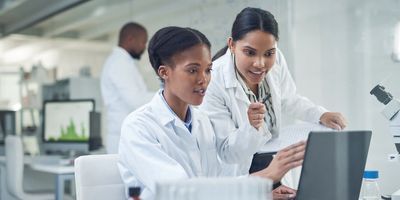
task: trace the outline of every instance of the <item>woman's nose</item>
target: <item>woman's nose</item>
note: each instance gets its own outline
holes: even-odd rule
[[[265,63],[265,59],[261,57],[257,58],[256,58],[253,65],[256,67],[261,68],[265,68],[266,64]]]
[[[200,84],[204,84],[202,83],[206,82],[207,77],[206,73],[201,73],[198,78],[198,83]]]

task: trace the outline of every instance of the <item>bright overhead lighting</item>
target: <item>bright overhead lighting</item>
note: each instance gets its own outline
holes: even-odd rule
[[[18,47],[4,53],[2,56],[3,63],[10,64],[20,63],[26,60],[31,57],[34,53],[36,53],[37,48],[36,46],[28,45],[25,45]]]
[[[103,6],[99,6],[101,7],[96,8],[92,14],[93,17],[97,17],[105,14],[106,12],[106,8]]]

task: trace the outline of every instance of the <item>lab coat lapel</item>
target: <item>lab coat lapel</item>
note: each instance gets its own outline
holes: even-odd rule
[[[171,135],[170,137],[175,139],[175,144],[180,146],[184,153],[180,154],[180,156],[184,156],[184,160],[192,160],[186,164],[188,164],[188,168],[193,169],[196,176],[200,176],[203,174],[202,169],[202,164],[197,135],[200,135],[202,130],[198,128],[199,124],[196,117],[194,113],[194,109],[191,107],[192,119],[192,126],[193,134],[191,134],[182,121],[177,118],[169,109],[165,102],[163,101],[160,92],[152,99],[151,104],[152,108],[157,115],[155,120],[159,121],[165,129],[166,133]]]
[[[234,63],[229,48],[223,57],[224,61],[228,64],[224,65],[223,64],[224,70],[223,69],[225,76],[224,75],[225,86],[228,90],[230,87],[233,91],[235,98],[246,106],[247,106],[251,103],[250,102],[245,93],[238,82],[236,75]]]
[[[203,169],[204,165],[202,159],[201,153],[203,149],[201,147],[205,146],[203,136],[205,133],[202,132],[205,130],[202,130],[200,124],[199,119],[194,108],[189,108],[191,109],[192,119],[192,130],[189,134],[188,130],[186,136],[188,139],[189,137],[192,144],[191,148],[189,148],[187,153],[188,153],[192,162],[193,169],[197,170],[196,171],[197,176],[202,176],[203,174]],[[186,126],[185,129],[187,130]]]
[[[196,114],[194,114],[194,109],[191,110],[193,111],[192,118],[192,129],[191,134],[192,134],[195,139],[196,137],[197,145],[198,149],[202,150],[201,148],[206,146],[207,143],[206,142],[203,137],[204,135],[209,133],[205,133],[201,126],[200,125],[200,120]]]
[[[174,120],[174,117],[170,110],[168,108],[164,101],[162,99],[161,95],[161,90],[159,90],[155,96],[153,98],[151,102],[152,109],[154,109],[158,113],[157,117],[163,126],[165,126],[169,123]]]
[[[156,110],[158,114],[157,117],[162,124],[162,125],[166,127],[168,123],[174,123],[174,127],[176,134],[180,135],[181,136],[187,137],[188,133],[190,136],[190,133],[182,121],[178,120],[171,110],[170,111],[167,104],[166,106],[166,102],[163,101],[161,94],[161,89],[158,93],[153,99],[151,103],[154,110]]]
[[[191,136],[191,134],[187,128],[181,120],[175,119],[174,122],[174,126],[176,129],[177,134],[178,134],[182,137],[186,138]]]
[[[238,102],[242,102],[247,108],[250,104],[250,102],[248,98],[243,89],[244,88],[238,87],[236,87],[235,89],[234,87],[235,97],[238,101]]]
[[[271,98],[272,104],[274,111],[276,119],[276,127],[278,130],[280,126],[281,114],[281,91],[278,89],[281,88],[279,85],[275,85],[280,82],[276,80],[273,79],[275,78],[271,75],[273,70],[278,70],[279,66],[276,64],[275,63],[271,70],[267,75],[267,82],[269,86],[271,94]],[[275,71],[274,74],[276,74]]]
[[[199,150],[199,154],[201,156],[198,161],[200,161],[201,165],[201,174],[206,175],[213,171],[209,171],[211,166],[216,167],[217,163],[218,163],[217,159],[217,155],[215,147],[215,136],[211,125],[210,123],[208,127],[206,122],[210,120],[200,113],[196,113],[194,116],[192,124],[192,134],[196,137]],[[194,111],[198,112],[198,110]]]

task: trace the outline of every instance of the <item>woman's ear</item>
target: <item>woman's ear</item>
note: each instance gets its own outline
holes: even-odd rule
[[[227,41],[227,45],[230,50],[233,55],[234,53],[234,46],[235,44],[232,37],[229,37]]]
[[[160,67],[158,69],[158,74],[160,78],[164,80],[164,81],[168,79],[168,67],[167,67],[164,65],[160,65]]]

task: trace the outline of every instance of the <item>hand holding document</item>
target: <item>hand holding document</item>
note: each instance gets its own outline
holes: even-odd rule
[[[312,131],[332,131],[333,129],[324,126],[319,124],[309,123],[305,123],[303,124],[296,124],[281,128],[278,138],[274,138],[269,141],[261,148],[260,152],[276,152],[288,146],[303,140],[307,140],[309,132]]]
[[[273,139],[268,142],[262,147],[261,152],[276,152],[281,150],[288,146],[301,141],[307,140],[310,131],[332,131],[333,129],[324,126],[320,124],[306,123],[302,124],[296,124],[289,126],[281,128],[280,133],[278,138]],[[301,172],[301,165],[291,170],[285,174],[281,181],[283,185],[284,185],[297,190]]]

